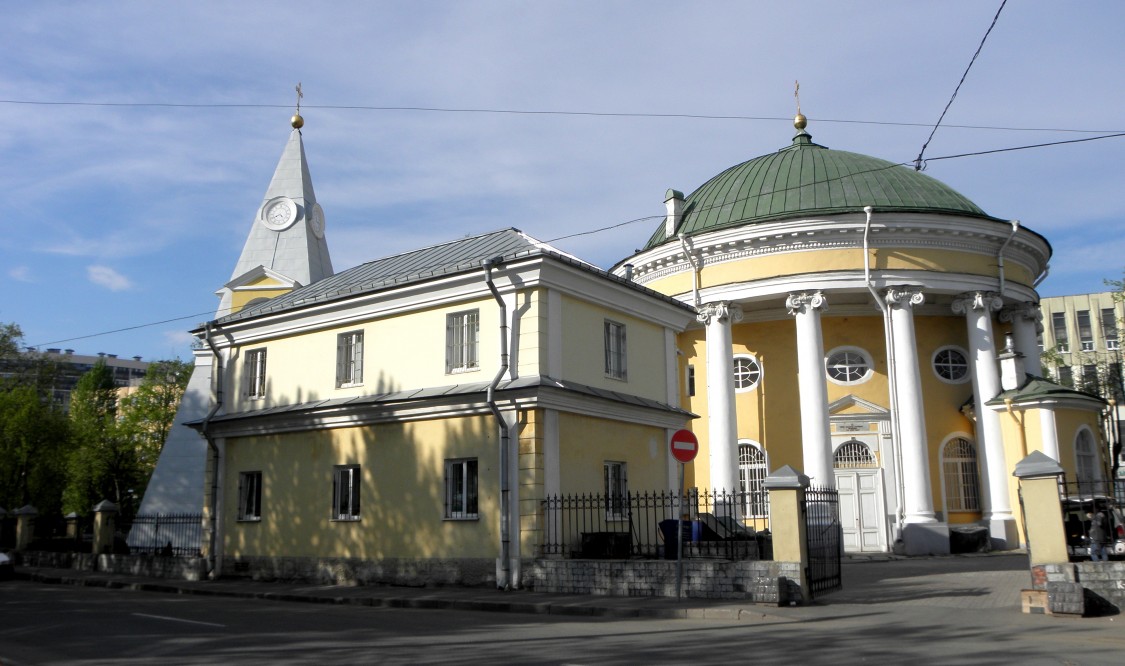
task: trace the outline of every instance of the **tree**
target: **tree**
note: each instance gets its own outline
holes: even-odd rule
[[[124,436],[117,420],[117,390],[112,373],[103,360],[99,360],[94,367],[80,378],[71,396],[70,419],[73,444],[68,466],[68,481],[64,494],[64,511],[86,515],[97,502],[107,498],[120,506],[139,476],[135,450],[128,438]]]
[[[41,516],[57,517],[62,515],[62,491],[66,480],[69,431],[67,418],[54,402],[45,402],[33,386],[14,386],[0,392],[0,505],[10,510],[30,504],[37,508]]]
[[[137,457],[138,479],[134,489],[138,496],[142,496],[155,467],[163,446],[173,425],[176,412],[185,390],[193,368],[192,364],[176,359],[152,362],[147,369],[145,378],[137,389],[121,401],[121,416],[120,427],[122,436],[132,442]]]

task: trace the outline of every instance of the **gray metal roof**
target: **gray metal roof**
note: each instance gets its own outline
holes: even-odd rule
[[[368,262],[227,316],[218,319],[219,325],[319,303],[327,302],[480,268],[486,260],[499,257],[509,260],[526,256],[542,255],[548,256],[615,281],[625,281],[592,265],[533,238],[517,229],[511,228],[456,240]],[[665,301],[684,306],[680,302],[634,283],[627,283],[633,288]]]

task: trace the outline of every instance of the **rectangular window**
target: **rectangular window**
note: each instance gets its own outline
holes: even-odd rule
[[[625,325],[608,320],[604,321],[605,371],[607,376],[617,379],[627,379],[627,361]]]
[[[337,343],[337,360],[336,383],[337,388],[362,385],[363,381],[363,339],[364,335],[361,331],[338,334]]]
[[[334,520],[358,520],[360,516],[360,465],[339,465],[334,467],[333,486],[333,497],[332,514]]]
[[[257,521],[261,519],[261,507],[262,475],[261,471],[241,472],[239,478],[239,494],[238,521]]]
[[[1061,312],[1056,312],[1052,314],[1052,330],[1055,340],[1056,350],[1063,354],[1069,352],[1065,313]]]
[[[265,396],[266,376],[266,348],[261,348],[247,352],[245,368],[248,389],[247,394],[250,398],[262,398]]]
[[[476,370],[479,366],[478,360],[479,310],[447,314],[447,338],[446,373],[455,373]]]
[[[455,520],[478,519],[478,463],[475,459],[447,460],[445,464],[445,518]]]
[[[1060,365],[1058,368],[1058,381],[1060,385],[1073,388],[1073,374],[1070,366]]]
[[[1076,316],[1081,348],[1082,351],[1093,351],[1094,345],[1090,314],[1089,310],[1078,310]]]
[[[1105,341],[1107,350],[1117,350],[1119,347],[1118,342],[1117,321],[1114,308],[1103,308],[1101,311],[1101,319],[1102,331]]]
[[[1090,393],[1098,393],[1098,376],[1096,364],[1084,364],[1082,367],[1082,384],[1081,389]]]
[[[603,466],[605,492],[606,512],[606,520],[623,520],[627,518],[627,495],[626,462],[606,461]]]
[[[1106,381],[1108,391],[1117,402],[1125,402],[1125,393],[1123,389],[1122,364],[1119,362],[1109,363]]]
[[[688,365],[686,373],[686,388],[688,396],[696,396],[695,373],[695,369],[693,365]]]

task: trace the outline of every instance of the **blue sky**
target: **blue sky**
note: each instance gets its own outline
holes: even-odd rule
[[[816,143],[905,163],[917,156],[1000,5],[1000,0],[804,2],[639,1],[195,2],[44,2],[7,4],[0,50],[0,176],[7,189],[0,236],[0,322],[18,322],[29,344],[157,359],[190,356],[186,330],[211,317],[219,302],[213,292],[228,280],[289,133],[295,83],[303,83],[304,141],[318,200],[325,210],[328,242],[337,271],[392,253],[510,226],[547,241],[662,213],[667,188],[691,191],[730,165],[785,147],[792,136],[793,83],[801,80],[801,105]],[[1125,132],[1125,3],[1010,0],[925,154],[928,158]],[[1055,253],[1042,296],[1098,291],[1125,269],[1125,137],[931,163],[926,170],[998,217],[1017,220],[1051,240]],[[558,247],[606,268],[644,244],[657,223],[651,220],[558,241]],[[757,120],[378,110],[340,107],[408,107],[741,116]],[[93,334],[173,319],[177,321],[106,335]]]

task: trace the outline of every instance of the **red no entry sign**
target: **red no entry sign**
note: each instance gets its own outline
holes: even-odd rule
[[[692,461],[696,456],[698,452],[698,441],[695,435],[690,430],[682,429],[674,433],[671,438],[670,447],[672,456],[678,461],[682,463],[687,463]]]

